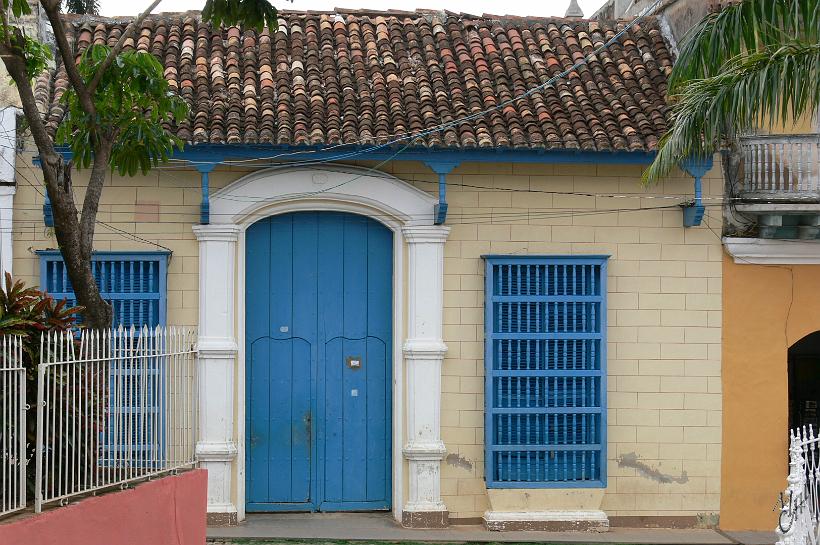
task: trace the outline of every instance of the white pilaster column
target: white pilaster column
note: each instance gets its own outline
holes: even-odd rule
[[[17,142],[16,135],[16,126],[17,108],[13,107],[0,108],[0,156],[2,160],[0,164],[0,279],[3,279],[6,272],[12,273],[13,256],[12,252],[13,204],[13,197],[16,191],[15,179],[16,175],[15,168]]]
[[[6,272],[12,273],[13,257],[13,200],[16,189],[16,185],[0,185],[0,278],[4,278]]]
[[[195,448],[200,465],[208,470],[208,504],[209,522],[216,524],[235,524],[237,509],[231,498],[232,466],[238,452],[234,439],[234,381],[237,352],[235,329],[236,251],[240,228],[235,225],[215,225],[194,225],[193,230],[199,242],[199,335],[198,339],[199,407],[199,439]]]
[[[450,228],[441,226],[413,226],[402,229],[408,245],[408,278],[407,293],[408,309],[407,338],[403,347],[407,380],[407,440],[403,452],[409,466],[409,484],[408,499],[403,510],[403,525],[413,527],[442,527],[448,524],[448,514],[440,494],[440,464],[445,454],[445,447],[440,435],[441,369],[447,348],[442,339],[443,301],[444,245]]]

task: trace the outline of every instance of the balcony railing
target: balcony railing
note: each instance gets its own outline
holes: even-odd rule
[[[743,182],[740,196],[743,201],[760,201],[776,203],[820,202],[820,134],[808,134],[804,135],[759,135],[740,138],[743,162]]]

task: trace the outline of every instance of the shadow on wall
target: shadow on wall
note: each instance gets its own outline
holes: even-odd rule
[[[0,544],[51,545],[128,545],[134,544],[167,545],[202,545],[206,541],[207,472],[202,468],[140,484],[134,488],[85,499],[65,507],[57,507],[46,512],[0,525]]]

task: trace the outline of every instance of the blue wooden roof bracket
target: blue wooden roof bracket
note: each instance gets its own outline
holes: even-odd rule
[[[198,149],[194,147],[187,147],[184,152],[178,152],[177,157],[187,160],[201,174],[201,185],[200,224],[210,224],[210,200],[209,175],[225,158],[224,154],[218,153],[222,146],[203,146]],[[46,192],[43,208],[45,226],[53,227],[54,223],[51,203]],[[57,152],[62,154],[65,161],[71,160],[73,154],[67,146],[56,146]],[[34,163],[39,166],[39,157],[35,157]]]
[[[702,177],[713,167],[713,160],[711,156],[705,157],[693,157],[688,158],[680,163],[681,168],[694,178],[694,200],[690,203],[681,206],[683,210],[683,223],[684,227],[691,227],[701,225],[705,210],[702,198]]]
[[[210,196],[209,175],[224,159],[223,155],[213,153],[214,150],[202,151],[186,152],[184,159],[188,160],[195,169],[200,173],[201,181],[200,224],[206,225],[210,223]]]
[[[446,198],[446,176],[460,164],[460,161],[425,160],[425,164],[438,175],[439,191],[438,190],[439,201],[434,207],[434,224],[441,225],[445,223],[447,215],[448,205]]]
[[[204,164],[197,164],[196,168],[199,172],[201,176],[201,192],[200,215],[200,224],[206,225],[210,223],[210,202],[209,179],[209,174],[216,167],[216,163],[206,163]]]

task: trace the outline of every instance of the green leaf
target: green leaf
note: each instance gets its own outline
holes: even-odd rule
[[[94,151],[103,138],[113,142],[110,164],[119,174],[132,176],[140,172],[145,173],[160,160],[165,160],[174,147],[182,148],[182,143],[164,128],[164,124],[178,123],[186,118],[189,108],[182,99],[171,91],[164,77],[162,64],[151,53],[132,51],[121,52],[105,72],[96,89],[93,98],[97,115],[92,120],[81,106],[75,92],[70,88],[63,96],[68,112],[57,131],[57,142],[69,145],[74,153],[74,163],[81,168],[87,168],[93,160]],[[85,81],[90,81],[111,49],[103,45],[93,45],[84,52],[77,68]]]
[[[12,0],[11,5],[11,10],[13,15],[18,18],[24,15],[28,15],[32,13],[31,8],[27,0]],[[2,4],[4,9],[8,9],[8,0],[4,0]]]
[[[8,33],[9,40],[16,44],[16,52],[21,54],[24,59],[26,72],[30,80],[38,76],[47,69],[49,62],[52,58],[51,48],[26,34],[22,33],[12,33],[10,29],[14,27],[4,27],[0,24],[0,34]],[[13,80],[9,78],[10,83],[14,84]]]
[[[681,41],[680,51],[669,81],[671,91],[675,92],[677,86],[688,80],[705,78],[716,75],[723,70],[725,64],[742,53],[749,53],[774,48],[792,39],[808,43],[817,43],[820,35],[820,0],[743,0],[728,4],[719,12],[711,13],[690,29]]]
[[[719,73],[709,77],[684,81],[679,84],[672,112],[672,127],[659,141],[659,150],[653,162],[644,174],[644,181],[648,183],[656,181],[668,174],[680,161],[691,155],[713,155],[725,141],[739,134],[753,131],[764,125],[796,119],[820,107],[820,42],[808,43],[793,39],[768,46],[759,51],[741,54],[727,61]]]
[[[277,9],[267,0],[207,0],[202,13],[202,20],[216,27],[225,26],[243,26],[247,28],[254,28],[261,31],[263,27],[276,28],[277,22]]]
[[[66,11],[70,13],[83,14],[99,14],[99,10],[100,8],[98,0],[64,0],[63,4]]]

